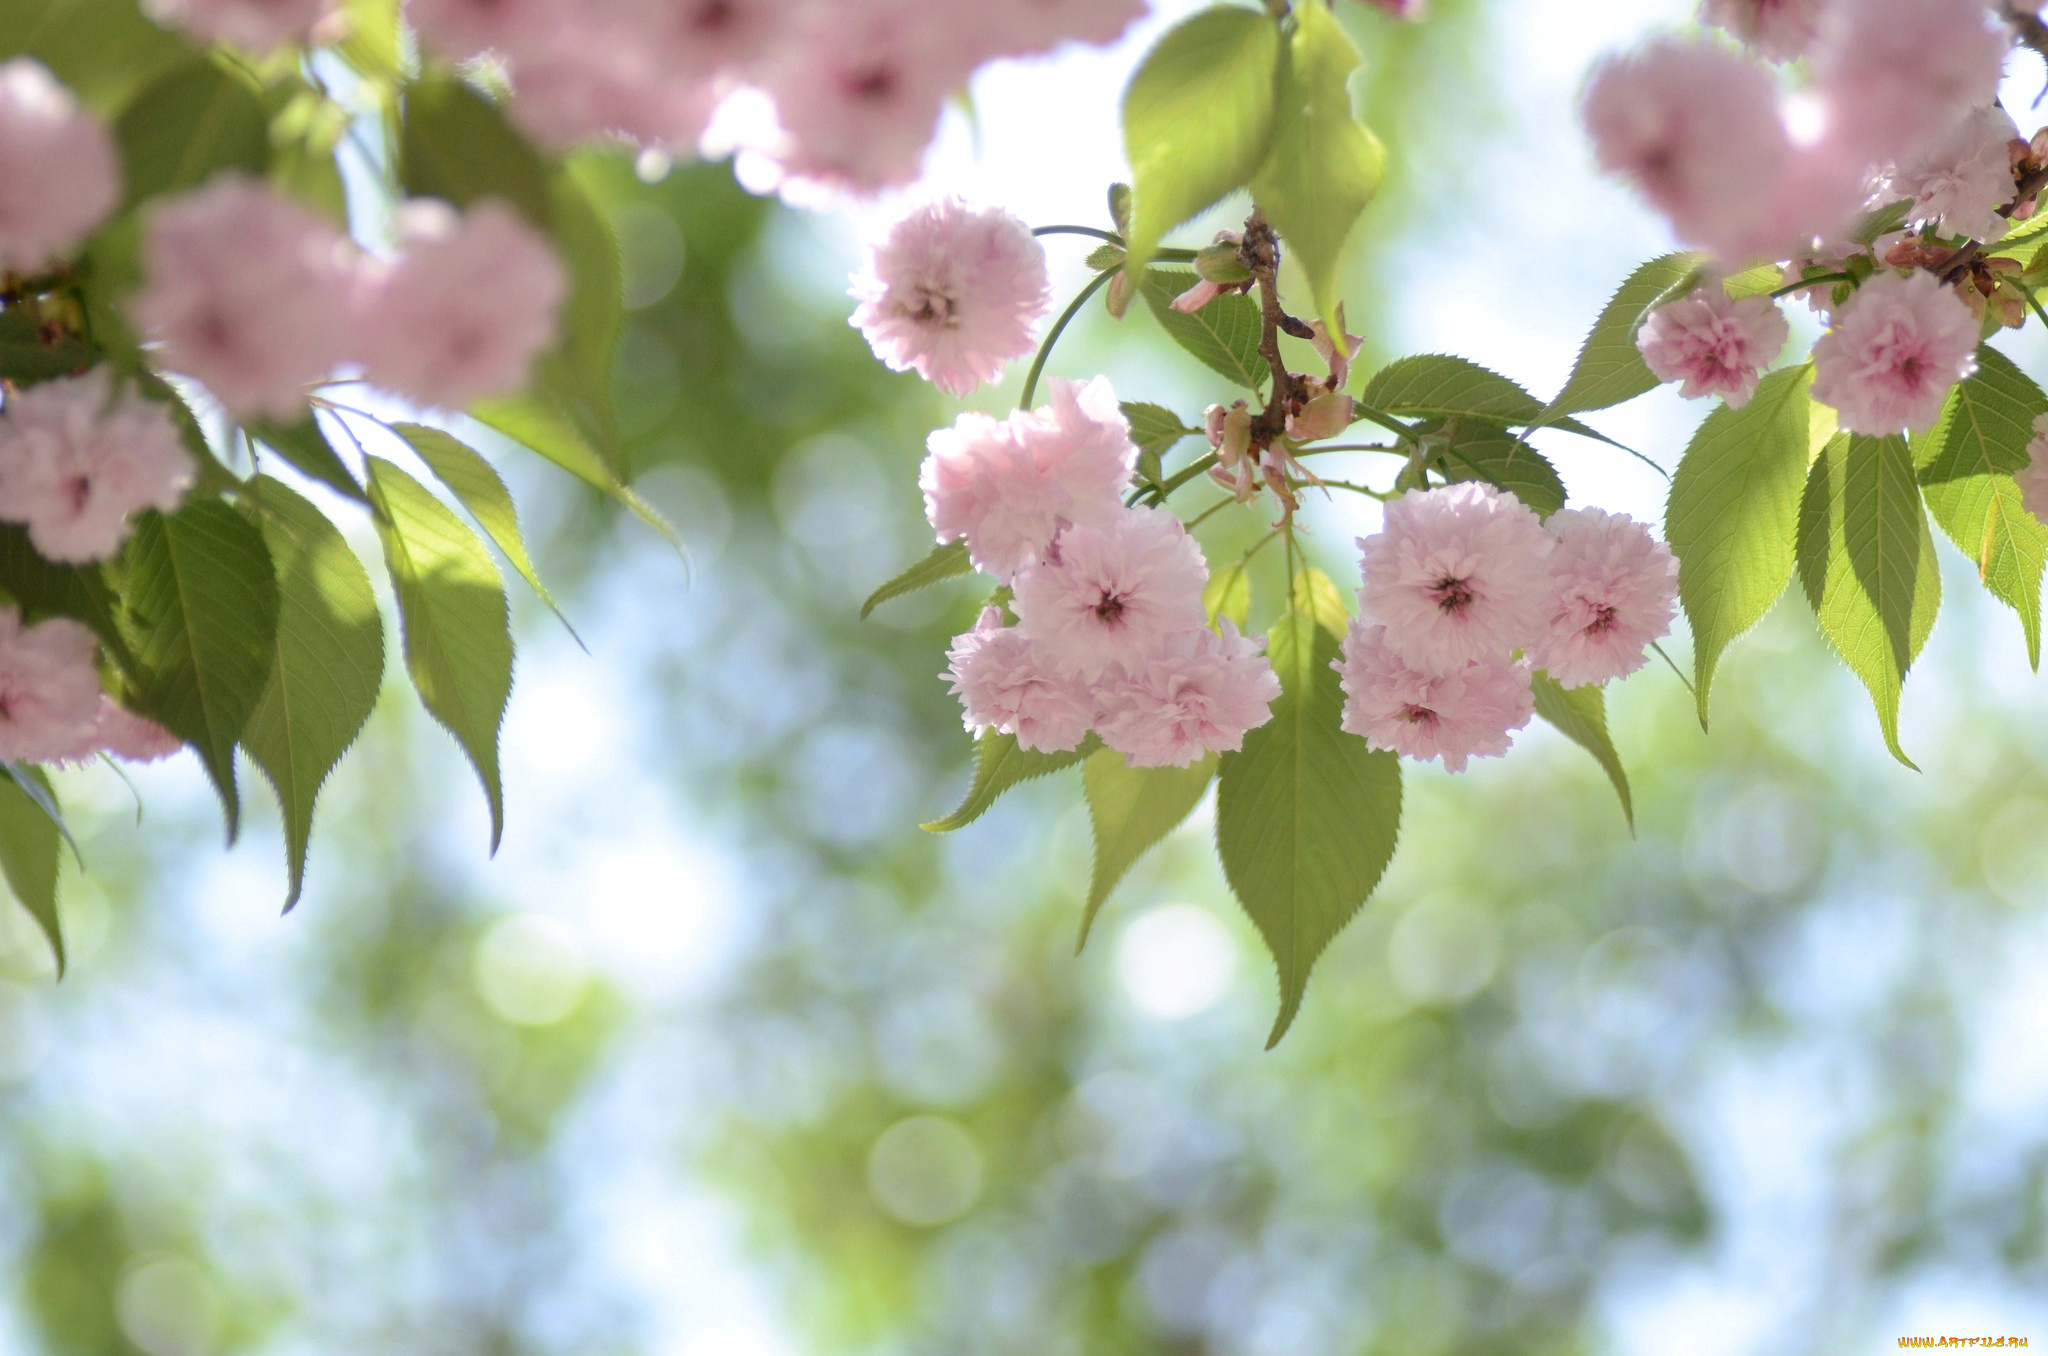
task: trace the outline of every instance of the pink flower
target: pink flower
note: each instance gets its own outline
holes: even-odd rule
[[[330,0],[144,0],[143,7],[157,22],[181,28],[203,41],[225,41],[255,52],[266,52],[286,42],[303,43],[330,7]]]
[[[1346,697],[1341,724],[1345,731],[1364,737],[1371,747],[1427,761],[1440,757],[1447,772],[1463,772],[1470,756],[1501,756],[1512,746],[1511,732],[1524,727],[1535,712],[1528,661],[1508,662],[1501,656],[1465,663],[1440,674],[1413,667],[1388,643],[1387,628],[1354,621],[1346,636],[1341,659],[1335,662]]]
[[[1116,519],[1137,457],[1128,426],[1107,377],[1083,384],[1056,377],[1050,381],[1052,404],[1031,412],[1017,412],[1000,422],[980,413],[962,414],[953,427],[932,433],[920,477],[928,517],[941,543],[965,538],[975,567],[1006,581],[1046,552],[1061,529],[1070,524],[1101,525]]]
[[[2048,413],[2036,417],[2033,425],[2034,435],[2027,448],[2029,459],[2028,465],[2018,470],[2014,476],[2021,492],[2023,507],[2038,519],[2048,523]]]
[[[1742,255],[1746,240],[1766,213],[1778,169],[1788,154],[1788,142],[1777,112],[1777,89],[1769,73],[1740,57],[1707,44],[1661,41],[1632,56],[1609,59],[1595,72],[1584,99],[1583,114],[1601,168],[1629,179],[1670,222],[1679,239],[1731,258]]]
[[[1669,548],[1631,518],[1597,509],[1559,510],[1546,524],[1559,543],[1551,559],[1551,589],[1545,609],[1550,631],[1529,653],[1531,661],[1567,688],[1623,677],[1643,666],[1647,647],[1667,633],[1676,614],[1677,562]]]
[[[1244,734],[1271,719],[1270,705],[1281,693],[1280,683],[1263,653],[1263,641],[1240,636],[1230,619],[1223,619],[1220,634],[1203,626],[1172,636],[1158,652],[1116,670],[1101,692],[1097,729],[1107,747],[1123,754],[1132,767],[1188,766],[1210,753],[1241,750]]]
[[[975,210],[957,198],[943,198],[912,210],[869,250],[851,293],[860,303],[849,322],[863,332],[879,358],[895,371],[913,369],[951,395],[962,396],[999,377],[1007,361],[1032,352],[1034,327],[1047,310],[1050,293],[1044,251],[1026,225],[1001,209]]]
[[[67,618],[52,618],[24,628],[14,606],[0,607],[0,760],[39,761],[66,756],[91,736],[97,721],[102,691],[94,665],[95,639],[85,626]]]
[[[1914,201],[1907,220],[1922,223],[1940,222],[1940,234],[1994,241],[2003,236],[2011,223],[1996,210],[2010,203],[2016,192],[2012,153],[2013,143],[2021,139],[2012,118],[2000,107],[1971,110],[1950,132],[1904,166],[1891,168],[1881,179],[1871,201],[1879,207],[1906,197]]]
[[[545,147],[562,149],[613,135],[651,146],[694,148],[727,90],[720,81],[678,79],[643,36],[629,31],[579,26],[560,34],[550,46],[513,60],[514,95],[507,112],[521,130]]]
[[[1543,608],[1548,588],[1548,558],[1555,545],[1535,514],[1512,495],[1480,482],[1466,482],[1429,491],[1413,490],[1387,505],[1382,533],[1358,541],[1363,552],[1361,612],[1367,622],[1385,625],[1388,645],[1409,664],[1433,672],[1454,670],[1470,660],[1501,661],[1515,650],[1535,644],[1546,632]]]
[[[1652,373],[1662,382],[1684,381],[1679,394],[1688,400],[1718,394],[1734,409],[1746,405],[1766,368],[1778,355],[1789,336],[1789,327],[1775,303],[1764,295],[1732,300],[1718,283],[1710,283],[1653,311],[1637,335],[1637,345]]]
[[[1410,21],[1419,21],[1427,17],[1428,9],[1427,0],[1367,0],[1367,2],[1393,17]]]
[[[183,742],[157,723],[127,709],[102,692],[94,720],[83,736],[67,750],[44,758],[39,761],[80,765],[91,762],[104,752],[128,761],[151,762],[173,755],[183,748]]]
[[[1902,161],[1911,158],[1924,143],[1945,133],[1967,110],[1994,102],[2010,38],[1992,25],[1984,0],[1860,0],[1830,5],[1813,56],[1817,90],[1830,106],[1829,135],[1855,147],[1868,162]]]
[[[399,210],[399,225],[404,254],[393,263],[368,266],[359,299],[358,354],[368,381],[419,404],[458,409],[479,398],[516,391],[525,384],[535,359],[553,343],[557,315],[567,290],[567,278],[548,241],[511,208],[495,199],[476,202],[462,215],[437,200],[413,200]]]
[[[1313,346],[1329,370],[1328,390],[1340,391],[1347,385],[1350,365],[1357,357],[1362,347],[1363,337],[1344,332],[1342,349],[1330,335],[1323,321],[1319,320],[1312,323]],[[1339,301],[1336,319],[1341,332],[1345,330],[1343,303]]]
[[[115,397],[107,368],[99,367],[82,376],[49,381],[15,394],[0,417],[0,519],[26,524],[36,552],[53,561],[81,563],[112,558],[130,532],[127,516],[147,506],[171,512],[194,481],[196,467],[166,406],[125,390]]]
[[[567,28],[565,11],[558,0],[407,0],[405,15],[430,50],[452,60],[470,59],[491,50],[516,59],[528,53],[544,52]]]
[[[1700,9],[1700,22],[1725,29],[1762,56],[1774,61],[1792,61],[1806,54],[1818,36],[1823,5],[1822,0],[1703,0]]]
[[[1195,314],[1226,291],[1223,285],[1203,279],[1199,281],[1192,287],[1177,295],[1171,303],[1172,309],[1183,314]]]
[[[1148,0],[991,0],[987,3],[961,7],[962,15],[976,25],[987,25],[991,55],[1030,55],[1049,51],[1070,41],[1105,46],[1118,40],[1136,20],[1148,13]]]
[[[112,138],[38,62],[19,57],[0,66],[0,269],[33,274],[73,249],[112,212],[121,197],[121,169]]]
[[[1041,658],[1052,670],[1094,683],[1112,664],[1134,668],[1174,635],[1201,626],[1206,618],[1200,598],[1208,575],[1200,549],[1169,511],[1146,508],[1124,509],[1103,526],[1077,525],[1062,531],[1052,555],[1018,574],[1014,605],[1021,634],[1038,645]]]
[[[1354,421],[1355,400],[1352,396],[1335,393],[1325,393],[1310,400],[1301,411],[1288,417],[1286,429],[1289,438],[1302,443],[1314,442],[1334,437],[1348,429]]]
[[[294,420],[303,412],[306,386],[327,376],[348,354],[351,258],[345,240],[324,218],[245,176],[225,171],[195,193],[158,206],[149,218],[142,250],[148,283],[130,302],[130,315],[145,335],[158,341],[156,362],[198,380],[234,415]]]
[[[1077,747],[1093,723],[1093,705],[1086,687],[1075,678],[1055,676],[1038,658],[1034,645],[1015,628],[1005,628],[999,608],[986,608],[973,631],[957,637],[948,655],[951,692],[962,699],[966,729],[977,736],[990,729],[1015,736],[1022,748],[1043,752],[1063,752]]]
[[[1835,326],[1814,345],[1813,398],[1836,409],[1843,430],[1878,436],[1928,428],[1937,420],[1950,388],[1975,371],[1980,325],[1965,304],[1929,272],[1918,270],[1906,275],[1885,271],[1866,281],[1837,313]]]

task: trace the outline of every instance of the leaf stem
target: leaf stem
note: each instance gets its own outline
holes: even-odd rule
[[[1409,454],[1396,447],[1379,444],[1338,444],[1295,449],[1293,453],[1297,458],[1324,453],[1353,452],[1378,452],[1401,456],[1406,458]]]
[[[1694,685],[1658,642],[1652,642],[1651,647],[1665,662],[1679,679],[1689,694],[1696,696]]]
[[[1109,270],[1098,274],[1076,297],[1056,321],[1042,343],[1026,378],[1019,407],[1022,411],[1031,408],[1039,380],[1055,344],[1086,302],[1099,290],[1118,274],[1116,270]]]
[[[1827,284],[1855,280],[1853,275],[1845,272],[1835,272],[1802,279],[1786,285],[1768,294],[1773,299],[1779,298]]]
[[[1204,473],[1217,463],[1217,455],[1213,452],[1203,456],[1171,477],[1160,486],[1157,492],[1142,489],[1133,496],[1126,506],[1134,506],[1148,494],[1152,494],[1151,503],[1156,506],[1164,503],[1167,498],[1187,482]]]
[[[1114,233],[1095,228],[1076,225],[1059,224],[1034,228],[1032,234],[1036,237],[1064,234],[1085,236],[1101,240],[1119,247],[1124,247],[1125,243],[1122,237]]]
[[[1367,486],[1339,480],[1326,480],[1318,479],[1314,485],[1324,488],[1335,488],[1342,489],[1372,498],[1383,503],[1387,502],[1394,497],[1392,490],[1384,492],[1373,489]],[[1306,488],[1308,482],[1304,482],[1296,488]]]
[[[1185,528],[1190,532],[1221,510],[1237,502],[1234,496],[1227,496],[1184,524]]]
[[[2048,327],[2048,312],[2044,312],[2043,308],[2031,290],[2022,285],[2018,287],[2023,297],[2036,316],[2040,318],[2045,327]]]
[[[1354,401],[1354,414],[1357,418],[1367,420],[1391,431],[1403,438],[1411,441],[1416,438],[1416,432],[1412,426],[1404,424],[1392,416],[1365,404]]]

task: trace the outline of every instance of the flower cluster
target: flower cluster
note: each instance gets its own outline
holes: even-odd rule
[[[1136,766],[1187,766],[1211,752],[1238,749],[1246,732],[1265,723],[1280,688],[1259,642],[1240,636],[1227,618],[1211,631],[1201,599],[1209,575],[1200,549],[1171,512],[1122,504],[1137,452],[1107,379],[1081,384],[1055,378],[1051,406],[1002,421],[973,413],[933,435],[921,478],[929,518],[941,542],[964,540],[977,567],[1013,584],[1014,627],[995,606],[953,644],[947,677],[963,703],[968,730],[1013,734],[1023,748],[1046,752],[1072,750],[1092,731]]]
[[[836,189],[874,191],[913,180],[947,101],[987,60],[1046,52],[1067,41],[1112,42],[1146,11],[1144,0],[993,0],[989,3],[933,5],[920,0],[410,0],[406,13],[429,49],[453,60],[492,54],[503,61],[515,92],[511,113],[528,133],[553,146],[611,134],[685,151],[698,145],[718,116],[733,143],[772,162],[779,175]]]
[[[1360,613],[1347,634],[1339,669],[1346,698],[1342,727],[1373,746],[1463,771],[1470,756],[1500,756],[1534,713],[1531,670],[1540,667],[1565,688],[1602,683],[1638,670],[1648,646],[1667,631],[1675,615],[1677,561],[1640,523],[1598,510],[1559,511],[1545,524],[1513,495],[1480,483],[1468,482],[1428,491],[1414,490],[1388,505],[1382,532],[1362,540]]]
[[[147,761],[167,756],[181,747],[180,742],[157,725],[117,704],[104,694],[94,664],[96,644],[91,630],[69,618],[51,618],[25,626],[16,607],[0,607],[0,760],[36,762],[80,762],[104,752],[132,760]]]
[[[119,157],[110,134],[38,62],[19,57],[0,66],[0,271],[34,273],[68,254],[111,214],[122,193]]]
[[[112,558],[129,534],[128,516],[145,508],[173,511],[194,479],[196,467],[167,406],[125,390],[116,394],[104,367],[82,375],[50,381],[14,394],[0,416],[0,520],[24,524],[35,550],[48,561],[84,563]]]
[[[461,406],[481,396],[510,392],[525,383],[535,358],[551,344],[567,279],[548,242],[509,207],[486,199],[462,215],[440,203],[410,202],[398,214],[404,254],[390,262],[361,254],[331,222],[252,178],[225,171],[196,192],[155,207],[149,217],[143,252],[148,284],[130,302],[130,313],[164,368],[199,380],[234,416],[292,421],[303,415],[307,388],[347,362],[359,363],[370,379],[422,405]]]

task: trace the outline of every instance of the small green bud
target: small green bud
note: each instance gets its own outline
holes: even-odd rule
[[[1111,281],[1106,291],[1105,303],[1107,311],[1113,319],[1121,320],[1126,313],[1134,291],[1131,272],[1125,270],[1117,274]]]
[[[1225,241],[1210,245],[1198,251],[1195,261],[1195,271],[1203,280],[1224,285],[1239,284],[1252,281],[1255,275],[1241,262],[1237,243]]]
[[[1108,195],[1108,203],[1110,215],[1119,233],[1127,238],[1130,231],[1132,190],[1130,185],[1118,182],[1111,185]]]
[[[1086,262],[1089,268],[1098,272],[1122,267],[1126,258],[1126,252],[1120,247],[1110,244],[1103,244],[1094,249],[1087,257]]]

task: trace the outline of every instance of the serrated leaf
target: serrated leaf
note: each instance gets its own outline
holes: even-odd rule
[[[953,814],[921,826],[926,832],[952,832],[977,820],[1008,790],[1025,781],[1048,775],[1086,760],[1103,746],[1092,732],[1075,750],[1058,753],[1044,753],[1022,749],[1014,736],[988,730],[976,742],[976,773],[966,797]]]
[[[408,670],[426,708],[458,741],[479,776],[490,805],[493,853],[503,836],[503,800],[499,764],[499,737],[512,683],[513,646],[503,582],[487,548],[453,513],[413,478],[389,461],[373,456],[367,459],[377,528],[398,601]]]
[[[1729,644],[1761,620],[1789,584],[1793,571],[1812,432],[1809,394],[1812,368],[1808,365],[1767,375],[1744,409],[1716,408],[1700,427],[1674,474],[1667,505],[1666,537],[1680,564],[1679,591],[1694,637],[1696,698],[1702,725],[1708,720],[1710,688],[1717,662]]]
[[[1273,138],[1280,31],[1275,20],[1251,10],[1218,7],[1199,12],[1164,35],[1140,65],[1122,99],[1122,122],[1127,159],[1133,168],[1133,219],[1127,237],[1132,268],[1140,268],[1148,261],[1165,233],[1249,182],[1265,160]]]
[[[1241,631],[1247,622],[1251,606],[1251,592],[1248,568],[1243,560],[1212,572],[1203,592],[1203,603],[1209,623],[1213,625],[1221,618],[1229,618]]]
[[[1839,434],[1829,442],[1809,473],[1799,519],[1798,562],[1802,583],[1825,636],[1871,692],[1887,747],[1901,763],[1914,767],[1897,740],[1898,707],[1903,680],[1932,628],[1940,604],[1940,572],[1905,438]]]
[[[403,422],[392,425],[393,431],[409,444],[446,488],[450,490],[525,581],[580,643],[573,627],[540,577],[528,553],[511,493],[494,467],[481,455],[443,430]]]
[[[59,978],[66,972],[67,957],[56,895],[62,844],[59,826],[31,794],[11,776],[0,778],[0,868],[13,895],[35,920],[51,946]],[[40,768],[23,768],[21,775],[33,780],[40,792],[54,804],[54,793],[47,776]]]
[[[29,55],[42,63],[87,106],[107,120],[126,105],[138,91],[171,68],[190,60],[191,51],[177,36],[145,18],[133,0],[0,0],[0,60]]]
[[[243,77],[206,58],[196,56],[157,79],[128,105],[113,130],[123,161],[126,205],[198,187],[219,171],[233,169],[261,177],[270,162],[269,116],[258,94]]]
[[[1915,446],[1921,492],[1935,522],[1976,565],[1985,588],[2019,614],[2032,666],[2039,670],[2043,571],[2048,559],[2048,529],[2026,510],[2013,474],[2028,465],[2033,419],[2048,411],[2048,395],[1999,351],[1988,346],[1979,350],[1979,371],[1952,391],[1939,423]]]
[[[53,616],[69,617],[90,627],[125,669],[133,662],[119,624],[117,600],[100,564],[79,566],[50,563],[34,551],[24,526],[0,522],[0,589],[20,607],[25,620],[34,621]]]
[[[249,429],[251,436],[299,472],[357,502],[368,505],[368,497],[361,484],[329,442],[313,416],[309,414],[303,421],[287,429],[259,423]]]
[[[544,230],[552,230],[554,213],[547,166],[506,121],[499,109],[472,87],[450,76],[430,75],[406,87],[399,145],[401,184],[409,195],[439,198],[462,208],[481,198],[496,197],[513,204]]]
[[[1397,360],[1375,374],[1360,399],[1363,405],[1384,413],[1443,418],[1471,417],[1512,427],[1544,424],[1544,405],[1510,379],[1463,358],[1430,353]],[[1575,419],[1567,417],[1550,420],[1546,425],[1617,446],[1613,441]]]
[[[244,505],[263,536],[276,570],[279,610],[269,680],[242,734],[241,744],[270,781],[281,807],[290,878],[286,912],[298,902],[302,890],[315,804],[326,779],[368,722],[381,686],[385,657],[382,621],[368,575],[338,529],[317,508],[285,484],[267,476],[252,481]]]
[[[1284,1035],[1300,1008],[1310,970],[1319,956],[1376,887],[1396,847],[1401,809],[1401,772],[1394,754],[1369,750],[1364,741],[1339,729],[1344,696],[1333,664],[1338,642],[1311,617],[1291,611],[1272,629],[1268,652],[1284,687],[1269,723],[1246,734],[1242,752],[1223,755],[1219,775],[1216,839],[1226,876],[1275,958],[1280,980],[1280,1009],[1267,1044],[1270,1049]]]
[[[480,423],[514,440],[606,494],[663,537],[680,554],[685,550],[675,528],[649,502],[612,474],[610,467],[570,421],[544,397],[527,395],[478,401],[467,412]]]
[[[1539,417],[1545,421],[1557,415],[1609,408],[1656,388],[1659,380],[1650,372],[1636,345],[1636,334],[1652,306],[1700,269],[1700,255],[1675,252],[1639,266],[1622,285],[1604,308],[1583,345],[1565,386]]]
[[[1310,616],[1340,643],[1349,629],[1350,613],[1343,593],[1325,573],[1314,567],[1304,567],[1295,576],[1292,584],[1290,605],[1293,612]]]
[[[1187,437],[1200,435],[1203,431],[1188,426],[1177,414],[1159,405],[1142,402],[1124,402],[1120,407],[1130,426],[1132,442],[1140,449],[1141,454],[1150,454],[1155,461]]]
[[[973,569],[966,542],[959,541],[937,547],[925,558],[878,588],[863,604],[860,615],[863,621],[882,603],[970,573]]]
[[[1618,795],[1632,836],[1635,830],[1631,789],[1627,774],[1612,741],[1607,724],[1604,686],[1591,684],[1571,689],[1562,688],[1548,673],[1537,669],[1531,676],[1537,714],[1591,754],[1602,767]]]
[[[1785,285],[1783,269],[1775,263],[1763,263],[1729,276],[1722,280],[1723,291],[1732,299],[1740,300],[1751,296],[1768,295]]]
[[[1098,272],[1121,268],[1127,260],[1127,254],[1121,247],[1105,243],[1090,251],[1084,261],[1087,268]]]
[[[219,500],[191,499],[174,514],[143,513],[125,557],[127,572],[122,621],[137,666],[127,703],[196,748],[222,801],[231,843],[239,831],[239,802],[233,752],[268,682],[280,602],[273,566],[261,532],[239,512]]]
[[[1083,767],[1083,781],[1094,840],[1094,859],[1090,889],[1076,951],[1083,950],[1099,912],[1113,890],[1136,862],[1183,823],[1200,803],[1216,773],[1219,757],[1213,754],[1186,768],[1131,768],[1121,753],[1106,749],[1089,756]]]
[[[1350,233],[1382,183],[1386,155],[1377,137],[1356,119],[1348,86],[1349,77],[1363,61],[1329,8],[1312,4],[1295,7],[1295,28],[1283,60],[1271,149],[1251,184],[1254,198],[1278,232],[1286,250],[1306,274],[1315,308],[1331,334],[1341,333],[1336,313],[1341,267]]]
[[[1500,426],[1472,420],[1458,420],[1447,426],[1448,438],[1434,462],[1449,482],[1480,480],[1514,495],[1542,518],[1547,518],[1566,503],[1566,490],[1554,466],[1528,443]]]
[[[1244,295],[1233,293],[1218,296],[1199,311],[1189,315],[1172,309],[1173,300],[1198,282],[1192,270],[1152,269],[1147,271],[1142,291],[1150,310],[1171,338],[1193,356],[1234,383],[1258,391],[1269,378],[1271,369],[1258,352],[1264,325],[1257,305]]]

